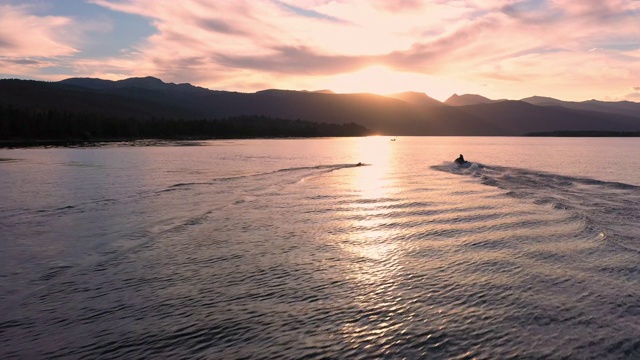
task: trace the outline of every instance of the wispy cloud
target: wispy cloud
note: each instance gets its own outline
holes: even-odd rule
[[[214,18],[196,18],[195,21],[200,28],[229,35],[246,35],[246,32],[241,29],[237,28],[225,21],[220,19]]]
[[[17,58],[34,56],[47,57],[70,55],[77,51],[63,36],[65,29],[72,25],[71,19],[57,16],[38,16],[31,14],[32,8],[27,6],[0,5],[0,47],[0,55],[7,57],[13,57]]]
[[[349,22],[339,18],[325,14],[319,12],[314,10],[306,9],[286,3],[282,1],[275,0],[274,3],[278,5],[287,11],[288,11],[295,15],[306,17],[317,20],[326,21],[332,22],[338,24],[349,24]]]
[[[354,71],[372,63],[374,58],[363,56],[359,57],[355,56],[335,56],[316,53],[305,47],[279,47],[272,49],[275,53],[271,55],[253,56],[237,56],[224,54],[220,54],[213,56],[217,63],[232,68],[239,68],[265,71],[273,73],[296,74],[331,74]]]
[[[397,0],[393,1],[381,0],[375,0],[371,2],[375,5],[374,6],[380,9],[394,13],[400,12],[411,11],[418,11],[424,8],[425,4],[423,1],[417,0]]]
[[[636,92],[628,94],[627,95],[623,97],[617,98],[614,100],[623,100],[639,102],[640,100],[640,92]]]

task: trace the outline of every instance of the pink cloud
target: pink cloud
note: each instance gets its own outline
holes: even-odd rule
[[[18,36],[22,31],[0,31],[0,48],[12,50],[0,52],[2,68],[18,69],[22,65],[24,73],[60,60],[55,57],[65,56],[66,64],[77,74],[116,77],[153,75],[172,82],[191,82],[207,87],[235,90],[259,90],[260,86],[288,88],[312,88],[325,77],[347,76],[377,65],[388,69],[387,75],[397,73],[436,77],[446,83],[443,88],[462,83],[487,84],[486,89],[495,93],[495,97],[523,97],[522,91],[535,91],[546,96],[544,88],[576,96],[583,96],[583,91],[596,92],[588,98],[628,92],[628,80],[640,78],[640,52],[624,47],[640,38],[640,29],[637,24],[638,1],[608,0],[578,2],[566,0],[532,1],[490,0],[427,1],[407,0],[397,2],[357,0],[250,1],[246,0],[216,2],[200,0],[162,1],[148,0],[91,0],[95,4],[116,11],[139,15],[149,19],[157,31],[129,52],[115,54],[105,59],[86,59],[74,53],[74,44],[91,39],[88,29],[65,18],[31,16],[27,7],[10,7],[0,14],[3,25],[12,18],[16,29],[25,29],[29,37]],[[12,60],[23,58],[41,61],[20,63]],[[70,37],[70,28],[86,35]],[[570,88],[580,88],[571,94]],[[110,24],[103,24],[104,32]]]
[[[589,49],[601,47],[613,38],[640,36],[634,17],[624,16],[629,9],[628,1],[594,1],[577,3],[556,0],[531,8],[526,4],[509,1],[420,1],[386,2],[350,1],[332,2],[311,0],[296,2],[296,7],[333,18],[344,19],[350,23],[329,22],[295,14],[269,2],[247,1],[213,3],[198,1],[164,2],[137,0],[122,2],[95,0],[97,4],[119,11],[134,13],[152,18],[158,30],[140,50],[140,59],[152,73],[173,80],[195,74],[202,75],[198,83],[224,84],[233,88],[246,87],[247,83],[262,84],[273,80],[285,87],[298,83],[300,77],[326,76],[358,71],[374,64],[386,65],[397,71],[472,79],[480,83],[491,81],[494,86],[512,90],[506,83],[520,84],[524,81],[530,86],[537,83],[538,89],[556,82],[566,83],[566,88],[591,81],[600,88],[602,82],[618,87],[622,77],[633,75],[632,65],[637,64],[637,59],[628,56],[626,61],[607,51],[586,53]],[[615,18],[621,27],[610,27],[609,18]]]
[[[70,55],[77,51],[62,37],[66,28],[71,25],[71,19],[57,16],[37,16],[29,14],[29,8],[24,6],[0,5],[0,38],[0,52],[2,56],[15,58],[32,57],[48,57]]]
[[[634,93],[632,93],[628,94],[617,100],[624,100],[636,102],[640,102],[640,93],[636,92]]]
[[[381,0],[372,1],[376,7],[377,7],[393,13],[404,11],[417,11],[421,9],[425,6],[424,1],[416,0],[397,0],[393,1]]]

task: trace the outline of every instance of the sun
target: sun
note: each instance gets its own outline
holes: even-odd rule
[[[410,91],[423,92],[432,97],[442,101],[451,95],[452,91],[446,80],[425,74],[402,72],[396,71],[384,65],[372,65],[361,70],[354,72],[336,75],[326,78],[322,86],[339,93],[370,93],[384,95]]]

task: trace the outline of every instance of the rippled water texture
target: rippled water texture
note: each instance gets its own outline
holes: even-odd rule
[[[0,232],[2,239],[0,274],[0,358],[196,358],[574,358],[579,359],[640,358],[640,196],[638,139],[400,138],[393,142],[383,138],[217,141],[198,146],[111,147],[84,149],[0,150]],[[450,162],[462,152],[472,165],[463,169]]]

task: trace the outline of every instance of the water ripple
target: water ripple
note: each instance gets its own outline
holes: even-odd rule
[[[88,235],[98,232],[100,222],[116,221],[121,230],[109,233],[101,255],[41,266],[38,276],[18,285],[8,281],[4,286],[19,293],[3,298],[3,313],[0,318],[0,353],[3,358],[308,358],[627,358],[639,355],[640,292],[637,252],[609,245],[609,241],[633,245],[632,240],[619,236],[635,234],[624,225],[637,218],[637,189],[570,178],[516,172],[487,166],[465,173],[437,172],[382,178],[380,187],[356,185],[359,168],[344,165],[299,167],[209,182],[177,184],[180,191],[157,191],[138,200],[117,199],[99,210],[79,201],[80,212],[68,207],[54,211]],[[79,221],[99,212],[93,228],[82,227]],[[58,224],[55,217],[40,217],[44,225]],[[547,191],[535,188],[548,183]]]

